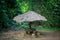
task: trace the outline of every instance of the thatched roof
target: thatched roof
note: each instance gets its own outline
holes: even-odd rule
[[[28,22],[41,20],[43,21],[47,21],[47,19],[43,16],[42,16],[39,14],[33,11],[28,11],[28,12],[21,15],[19,15],[15,17],[14,17],[13,21],[14,20],[17,22],[21,22],[28,21]]]

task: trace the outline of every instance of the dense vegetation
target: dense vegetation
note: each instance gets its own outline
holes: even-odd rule
[[[59,25],[60,23],[59,19],[60,21],[60,2],[59,4],[60,0],[0,0],[0,30],[8,30],[9,28],[9,30],[13,28],[13,31],[15,27],[16,28],[27,27],[28,25],[28,23],[24,23],[24,22],[19,24],[18,22],[17,24],[14,20],[13,22],[13,18],[19,14],[22,14],[30,10],[34,11],[46,17],[48,20],[47,22],[41,22],[42,26],[48,28],[59,28],[60,30],[60,25]]]

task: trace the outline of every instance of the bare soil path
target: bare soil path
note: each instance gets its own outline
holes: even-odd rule
[[[36,38],[34,36],[30,36],[28,35],[22,36],[24,35],[23,31],[22,33],[19,31],[14,31],[10,32],[6,32],[0,33],[0,40],[60,40],[60,31],[54,32],[42,32],[42,36],[41,34],[40,37]]]

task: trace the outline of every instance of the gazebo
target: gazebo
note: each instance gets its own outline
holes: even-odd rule
[[[33,22],[42,20],[43,21],[47,21],[47,19],[43,16],[33,11],[29,11],[25,13],[17,16],[16,17],[15,16],[13,20],[17,22],[29,22],[29,27],[32,31],[30,32],[33,32],[32,28],[33,30],[32,26],[31,28]]]

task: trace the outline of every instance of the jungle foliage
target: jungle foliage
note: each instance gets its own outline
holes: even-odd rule
[[[46,17],[48,21],[46,22],[41,22],[42,26],[45,27],[51,27],[49,28],[53,27],[51,28],[57,27],[55,28],[60,28],[60,20],[59,22],[60,18],[60,2],[59,4],[60,0],[0,0],[0,30],[6,30],[4,29],[8,30],[12,28],[13,28],[14,31],[14,28],[18,28],[18,29],[22,27],[27,27],[29,25],[26,23],[15,23],[17,22],[13,21],[13,18],[19,14],[22,14],[30,10],[34,11]]]

